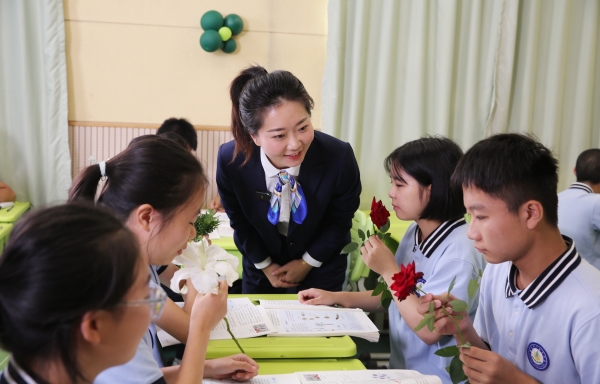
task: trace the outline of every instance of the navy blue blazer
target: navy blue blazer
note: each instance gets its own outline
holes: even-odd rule
[[[290,259],[300,259],[306,250],[314,260],[324,262],[334,256],[339,255],[343,247],[350,242],[350,230],[354,213],[358,209],[361,186],[359,169],[351,146],[347,143],[319,131],[315,131],[313,140],[302,163],[297,180],[303,188],[307,205],[307,215],[302,224],[297,224],[290,219],[287,240]],[[221,145],[218,155],[216,180],[223,207],[230,219],[236,245],[242,254],[255,264],[262,262],[270,256],[275,263],[282,248],[281,237],[276,226],[269,222],[267,216],[270,203],[257,197],[256,192],[271,192],[266,189],[265,175],[260,158],[260,148],[256,145],[248,163],[240,167],[244,159],[244,154],[238,154],[232,163],[235,141]]]

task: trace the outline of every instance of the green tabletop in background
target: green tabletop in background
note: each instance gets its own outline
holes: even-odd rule
[[[30,208],[30,202],[15,202],[13,206],[0,209],[0,223],[13,223],[19,219],[23,214],[25,212]]]

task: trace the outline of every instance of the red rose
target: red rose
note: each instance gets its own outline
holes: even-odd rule
[[[393,283],[390,288],[395,291],[395,295],[398,297],[399,301],[406,299],[409,294],[415,294],[418,280],[423,277],[423,272],[415,272],[415,265],[414,261],[405,267],[402,263],[401,266],[401,271],[393,275]]]
[[[375,226],[379,229],[387,223],[390,214],[381,201],[376,202],[375,197],[373,197],[370,216],[372,221]]]

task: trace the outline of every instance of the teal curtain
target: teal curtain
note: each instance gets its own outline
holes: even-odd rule
[[[65,47],[65,32],[62,0],[1,0],[0,5],[0,180],[10,185],[17,194],[17,200],[31,202],[35,205],[43,205],[65,201],[71,181],[70,171],[71,165],[68,141],[67,93]]]
[[[559,158],[561,166],[561,189],[573,180],[572,171],[576,156],[586,148],[600,146],[600,105],[599,14],[597,1],[519,0],[329,0],[327,58],[323,82],[323,130],[352,144],[359,162],[363,184],[361,207],[367,209],[373,196],[385,199],[390,183],[383,167],[383,160],[392,150],[406,142],[427,135],[444,135],[457,141],[465,150],[482,138],[497,132],[528,132],[536,134]]]

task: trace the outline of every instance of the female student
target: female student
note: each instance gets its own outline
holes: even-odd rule
[[[232,82],[230,92],[232,103],[232,133],[235,140],[221,146],[218,155],[217,182],[222,203],[234,230],[234,240],[243,257],[243,293],[277,293],[315,287],[336,291],[342,290],[348,256],[339,254],[345,244],[350,242],[351,219],[358,208],[361,189],[359,170],[352,149],[349,144],[313,129],[311,121],[312,99],[300,81],[291,72],[279,71],[269,73],[259,65],[243,70]]]
[[[188,241],[196,236],[194,224],[203,202],[207,181],[202,167],[196,158],[174,141],[154,135],[132,142],[123,152],[108,161],[90,166],[80,173],[70,191],[69,200],[79,199],[94,200],[100,178],[106,178],[96,202],[112,209],[134,234],[138,240],[143,258],[150,267],[152,285],[159,288],[159,281],[155,266],[166,265],[187,246]],[[97,378],[96,383],[127,383],[131,382],[158,383],[164,382],[171,383],[194,382],[203,377],[223,378],[228,377],[245,381],[257,374],[258,365],[244,354],[205,362],[205,355],[210,331],[226,313],[227,285],[221,284],[219,295],[205,295],[206,305],[201,308],[202,316],[190,317],[190,308],[198,300],[196,292],[189,283],[187,299],[183,310],[167,298],[164,311],[154,323],[187,345],[181,366],[159,368],[160,356],[151,354],[156,348],[155,328],[151,326],[149,336],[140,343],[135,357],[127,364],[107,370]]]
[[[106,211],[91,206],[70,204],[35,211],[21,219],[12,231],[11,238],[0,259],[0,346],[11,353],[10,362],[0,376],[0,383],[70,383],[91,382],[104,369],[127,362],[134,356],[137,347],[153,316],[159,314],[165,297],[148,286],[148,271],[139,255],[139,247],[132,233],[118,220]]]
[[[391,175],[392,184],[389,193],[396,216],[402,220],[414,220],[401,242],[395,256],[377,236],[370,237],[360,249],[366,264],[385,279],[389,287],[392,283],[392,276],[400,270],[399,265],[415,262],[417,272],[424,272],[424,277],[418,286],[426,292],[439,292],[447,289],[455,276],[456,280],[452,293],[469,304],[470,313],[475,313],[478,301],[469,299],[467,292],[469,281],[477,276],[478,269],[483,269],[483,257],[474,249],[472,241],[468,240],[461,189],[450,186],[450,178],[462,154],[461,149],[448,138],[430,137],[408,142],[391,153],[385,160],[386,171]],[[437,349],[455,344],[454,339],[430,332],[426,327],[416,332],[412,330],[423,318],[417,311],[418,298],[410,294],[407,299],[399,303],[394,295],[396,305],[389,306],[391,356],[390,367],[397,369],[413,369],[425,374],[438,375],[446,384],[451,382],[445,368],[451,360],[433,354]],[[372,297],[370,292],[329,292],[313,289],[299,292],[299,301],[309,304],[337,304],[346,307],[359,307],[369,312],[380,310],[380,297]]]

